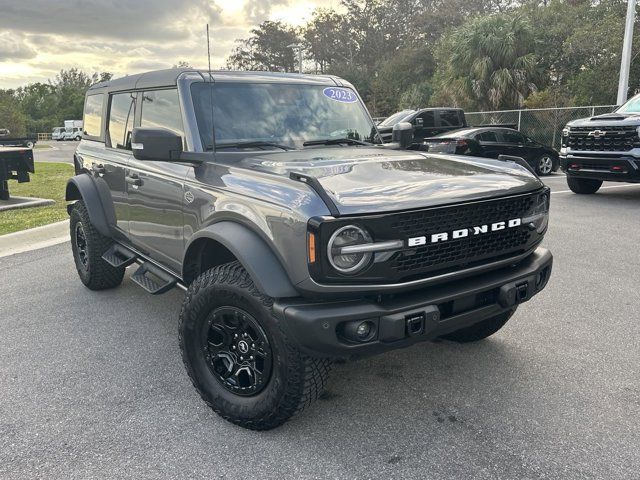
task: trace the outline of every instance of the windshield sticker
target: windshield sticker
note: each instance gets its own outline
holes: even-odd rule
[[[351,90],[346,88],[332,87],[328,87],[323,90],[323,94],[329,99],[343,103],[352,103],[357,102],[357,97],[355,93]]]

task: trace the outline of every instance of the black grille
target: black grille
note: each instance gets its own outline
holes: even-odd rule
[[[634,148],[640,147],[640,139],[635,126],[603,126],[599,127],[571,127],[566,145],[573,150],[582,151],[628,151]]]
[[[423,246],[400,253],[394,262],[392,269],[403,273],[417,271],[446,269],[454,266],[460,268],[476,262],[523,250],[531,238],[531,230],[525,226],[506,229]],[[392,230],[396,231],[399,238],[408,238],[445,232],[478,226],[525,217],[534,205],[534,196],[519,197],[405,214],[392,224]]]
[[[497,199],[405,212],[354,218],[347,218],[321,223],[320,244],[326,246],[332,233],[343,225],[356,224],[368,230],[376,242],[391,240],[402,240],[405,245],[403,249],[394,253],[385,252],[377,255],[371,265],[356,277],[345,277],[334,271],[323,254],[321,263],[311,267],[311,274],[325,281],[348,283],[355,281],[377,283],[403,282],[435,275],[452,272],[495,261],[514,257],[531,249],[541,241],[542,235],[524,225],[491,232],[491,224],[516,219],[522,219],[532,215],[541,195],[548,195],[547,191]],[[447,233],[450,238],[445,241],[431,244],[431,234]],[[425,236],[425,245],[408,247],[408,239]],[[471,229],[470,234],[463,238],[453,239],[453,231]],[[473,227],[481,227],[488,226],[487,233],[473,234]]]

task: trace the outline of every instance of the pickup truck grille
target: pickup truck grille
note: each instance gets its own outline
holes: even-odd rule
[[[580,151],[628,151],[634,148],[640,148],[640,139],[635,126],[602,126],[598,127],[571,127],[566,145],[573,150]]]
[[[403,251],[394,261],[392,268],[400,274],[406,275],[411,272],[419,271],[444,270],[452,268],[461,268],[486,260],[496,259],[523,251],[533,235],[527,226],[518,227],[431,244]],[[391,226],[399,238],[406,238],[443,232],[451,232],[458,229],[490,224],[516,218],[524,218],[534,205],[534,196],[525,196],[429,210],[403,214]]]

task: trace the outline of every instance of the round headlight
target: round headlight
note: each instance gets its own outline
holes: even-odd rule
[[[332,267],[342,274],[353,274],[358,272],[368,265],[372,257],[372,252],[365,252],[345,253],[341,250],[346,247],[372,243],[372,239],[368,232],[361,228],[353,225],[349,225],[340,228],[333,233],[328,243],[328,259]]]

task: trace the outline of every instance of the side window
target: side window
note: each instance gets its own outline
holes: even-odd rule
[[[461,124],[457,110],[441,110],[440,113],[440,120],[441,126],[460,126]]]
[[[98,139],[102,139],[102,131],[103,127],[102,123],[103,111],[103,104],[104,94],[87,95],[85,102],[83,123],[84,127],[84,135]]]
[[[502,134],[503,137],[505,142],[509,143],[518,144],[523,144],[524,142],[524,138],[521,134],[517,132],[503,131]]]
[[[141,127],[160,128],[164,128],[172,131],[184,137],[184,132],[179,101],[178,93],[175,88],[170,90],[160,90],[144,92],[141,110]]]
[[[476,136],[476,140],[483,142],[498,142],[497,136],[496,136],[495,132],[487,131],[485,132],[480,133]]]
[[[434,111],[425,111],[418,115],[415,122],[417,126],[426,127],[435,127],[435,118]]]
[[[133,129],[135,102],[135,96],[129,92],[112,95],[110,103],[108,131],[109,146],[112,148],[131,150],[131,133]]]

